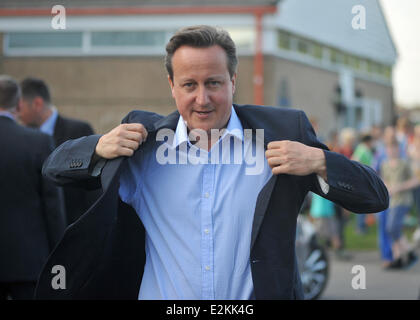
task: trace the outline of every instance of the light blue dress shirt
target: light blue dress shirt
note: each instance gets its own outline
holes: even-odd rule
[[[53,136],[54,132],[54,130],[58,115],[56,108],[52,108],[52,113],[48,119],[40,126],[40,131],[45,133],[51,136]]]
[[[185,158],[187,153],[198,148],[190,143],[185,122],[180,117],[173,140],[154,144],[153,149],[146,150],[140,149],[134,156],[127,159],[128,163],[121,174],[119,194],[122,200],[134,208],[144,225],[146,232],[146,262],[138,299],[253,299],[253,285],[250,266],[250,246],[252,225],[257,196],[272,174],[264,156],[264,168],[260,174],[252,175],[246,174],[246,168],[250,166],[244,160],[239,164],[216,164],[212,161],[207,164],[169,164],[160,164],[156,156],[157,150],[164,142],[170,151],[174,149],[178,158]],[[209,152],[200,149],[200,155],[209,159],[218,147],[220,157],[233,154],[233,146],[242,146],[242,157],[264,151],[263,146],[244,138],[241,123],[232,106],[232,113],[225,133]],[[222,148],[223,142],[230,138],[230,148]]]

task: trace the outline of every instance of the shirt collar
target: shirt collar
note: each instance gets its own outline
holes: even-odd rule
[[[11,112],[7,111],[0,111],[0,116],[4,116],[9,118],[15,121],[16,121],[15,118],[15,117]]]
[[[51,136],[53,136],[55,124],[58,116],[58,114],[57,110],[54,106],[52,109],[52,113],[48,119],[40,126],[40,131],[45,133]]]
[[[243,128],[241,123],[232,105],[231,110],[231,115],[228,123],[226,129],[219,140],[219,141],[223,139],[228,135],[233,136],[242,141],[243,141]],[[190,143],[188,136],[188,132],[186,124],[182,116],[180,114],[179,118],[175,133],[175,138],[172,144],[172,148],[175,148],[181,144],[185,142]]]

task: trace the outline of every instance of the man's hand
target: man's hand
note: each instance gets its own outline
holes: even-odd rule
[[[121,156],[132,156],[135,150],[146,140],[147,136],[147,131],[142,124],[136,123],[131,123],[127,124],[120,124],[120,125],[101,137],[99,140],[95,150],[96,154],[101,157],[107,159],[112,159]]]
[[[322,149],[311,147],[298,142],[292,141],[285,140],[281,141],[275,141],[268,144],[266,153],[265,154],[269,164],[272,169],[273,174],[287,174],[303,176],[315,173],[327,181],[327,174],[325,156]]]

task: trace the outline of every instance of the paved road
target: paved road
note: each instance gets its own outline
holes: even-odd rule
[[[395,271],[386,271],[381,268],[381,261],[377,251],[369,251],[367,252],[352,252],[354,255],[352,260],[344,262],[336,260],[331,253],[329,256],[331,262],[329,283],[321,299],[326,299],[335,300],[339,299],[354,300],[362,300],[371,299],[375,300],[382,299],[407,299],[412,300],[419,299],[420,289],[420,261],[407,270]],[[354,265],[363,265],[366,271],[366,289],[362,289],[356,290],[352,288],[352,278],[360,275],[360,271],[356,274],[352,274],[352,269]]]

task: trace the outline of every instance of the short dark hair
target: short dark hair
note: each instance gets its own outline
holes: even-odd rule
[[[0,108],[7,109],[11,109],[15,108],[18,104],[20,96],[20,89],[18,83],[11,77],[7,75],[0,75]]]
[[[38,96],[42,98],[47,104],[51,103],[51,101],[49,89],[47,85],[43,80],[37,78],[31,77],[29,77],[24,79],[21,83],[21,85],[22,95],[25,100],[32,100],[36,97]]]
[[[165,65],[171,80],[173,81],[172,57],[176,50],[182,46],[189,46],[197,48],[205,48],[218,45],[226,52],[228,62],[227,66],[231,79],[236,71],[238,60],[236,54],[236,47],[228,32],[222,29],[204,25],[200,25],[198,26],[192,26],[181,29],[174,34],[166,46],[166,50]]]
[[[373,139],[372,135],[368,134],[364,134],[363,136],[362,134],[361,141],[361,142],[366,143],[368,143],[372,141]]]

